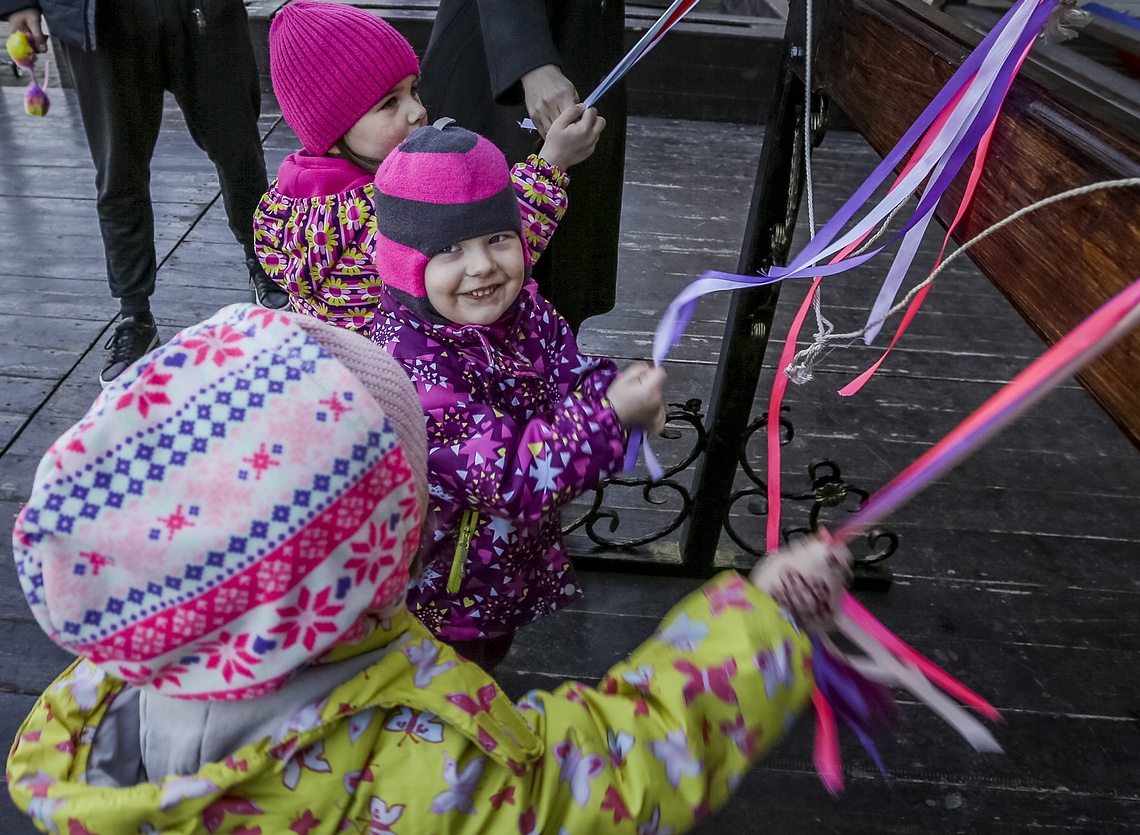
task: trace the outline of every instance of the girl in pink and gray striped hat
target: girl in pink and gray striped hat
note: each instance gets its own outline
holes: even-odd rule
[[[425,572],[410,592],[409,608],[440,638],[490,670],[504,656],[518,628],[578,599],[582,595],[561,538],[561,508],[620,468],[630,428],[662,429],[664,371],[640,364],[619,375],[611,359],[583,355],[565,319],[541,296],[529,275],[527,242],[521,231],[506,159],[489,141],[459,127],[422,127],[388,156],[376,175],[377,259],[386,279],[372,339],[386,348],[409,372],[423,404],[429,440],[430,505],[438,517],[438,531],[427,547]]]

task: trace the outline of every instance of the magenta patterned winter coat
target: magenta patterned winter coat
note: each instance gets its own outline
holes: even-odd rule
[[[437,535],[428,550],[420,583],[410,589],[409,607],[436,635],[451,642],[504,635],[579,598],[581,593],[561,538],[561,507],[594,486],[620,466],[627,436],[604,393],[618,372],[610,359],[582,355],[566,322],[528,280],[513,307],[490,326],[433,324],[408,309],[385,287],[371,337],[403,365],[414,382],[424,408],[429,448],[430,507],[437,515]]]

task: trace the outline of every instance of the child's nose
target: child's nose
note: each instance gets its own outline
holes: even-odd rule
[[[427,113],[425,108],[420,102],[413,99],[410,107],[408,110],[408,115],[409,123],[416,124],[426,120]]]
[[[494,264],[486,247],[484,246],[476,246],[468,250],[468,255],[467,262],[469,275],[483,275],[493,270]]]

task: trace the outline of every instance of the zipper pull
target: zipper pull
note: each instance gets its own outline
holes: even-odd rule
[[[454,594],[459,591],[464,574],[464,569],[470,544],[478,523],[478,512],[469,509],[464,511],[461,521],[459,533],[453,560],[446,587],[447,592]]]
[[[194,5],[193,14],[196,22],[199,35],[203,35],[205,33],[207,24],[205,16],[199,1]]]

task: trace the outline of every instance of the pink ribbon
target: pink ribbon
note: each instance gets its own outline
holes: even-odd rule
[[[844,786],[835,716],[829,704],[818,688],[813,688],[811,696],[816,715],[816,730],[813,746],[813,762],[824,785],[833,796],[837,796]]]
[[[1118,340],[1140,321],[1140,279],[1137,279],[1097,310],[994,395],[950,433],[872,496],[831,535],[836,541],[847,542],[860,534],[954,466],[1065,380],[1074,374]]]
[[[1087,318],[966,419],[958,427],[864,503],[830,538],[837,543],[847,543],[967,456],[1066,379],[1072,376],[1140,323],[1140,277]],[[1001,750],[988,732],[931,688],[932,684],[994,721],[1001,717],[992,705],[897,637],[848,593],[843,594],[840,630],[875,655],[885,650],[902,665],[895,672],[912,692],[946,719],[979,750]],[[825,785],[834,794],[843,785],[837,747],[833,743],[834,725],[820,708],[817,700],[816,766]]]

